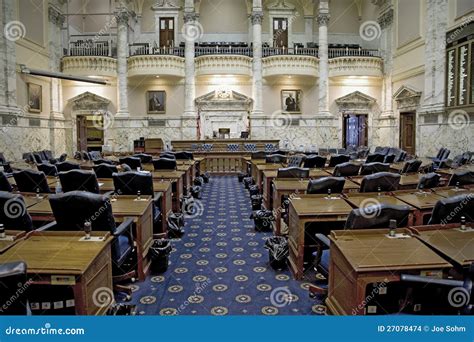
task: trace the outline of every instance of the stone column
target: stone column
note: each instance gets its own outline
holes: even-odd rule
[[[384,66],[384,75],[382,89],[382,111],[381,116],[393,116],[393,101],[392,97],[393,93],[392,88],[393,55],[393,14],[393,7],[390,5],[382,10],[378,18],[378,24],[380,25],[381,33],[380,43],[381,47]]]
[[[128,48],[128,21],[130,16],[129,11],[123,7],[116,10],[115,15],[117,26],[117,67],[118,107],[117,116],[122,117],[129,117],[128,96],[127,64]]]
[[[253,101],[254,99],[252,115],[254,116],[263,114],[263,105],[262,92],[263,94],[262,75],[262,27],[263,13],[261,5],[261,0],[253,0],[253,9],[251,17],[253,37],[253,63],[252,67],[253,71]]]
[[[65,20],[65,17],[58,8],[50,4],[48,10],[49,32],[49,52],[50,56],[49,63],[49,67],[51,71],[59,72],[62,54],[62,34],[61,30]],[[64,118],[61,110],[61,91],[62,89],[60,80],[56,78],[51,78],[50,89],[51,96],[50,97],[50,105],[52,117]]]
[[[329,93],[329,77],[328,54],[328,28],[327,28],[330,18],[328,1],[321,0],[319,6],[319,13],[317,18],[319,26],[319,97],[319,116],[326,116],[330,115],[329,108],[329,101],[328,97]]]
[[[195,85],[195,42],[197,38],[193,33],[197,29],[196,22],[196,14],[193,10],[192,12],[185,12],[184,16],[185,28],[185,32],[188,32],[185,35],[185,99],[184,112],[185,116],[193,117],[196,115],[195,104],[195,92],[196,94]]]
[[[305,28],[305,45],[309,42],[313,42],[313,24],[314,16],[310,15],[306,15],[304,16]]]

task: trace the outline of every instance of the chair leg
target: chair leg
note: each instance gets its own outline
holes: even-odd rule
[[[321,287],[311,284],[308,287],[308,289],[310,296],[323,295],[325,295],[326,296],[328,292],[327,289],[325,289]]]

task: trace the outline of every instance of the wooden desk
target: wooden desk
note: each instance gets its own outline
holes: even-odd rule
[[[58,181],[58,178],[57,178],[53,176],[46,176],[47,183],[52,191],[53,189],[53,188]],[[14,189],[17,189],[17,185],[15,180],[13,176],[12,177],[8,177],[8,180]],[[35,171],[37,171],[36,169]]]
[[[95,242],[78,240],[84,236],[84,232],[33,232],[25,239],[20,241],[0,256],[0,263],[22,261],[26,263],[28,274],[34,284],[49,285],[69,285],[73,288],[76,314],[81,315],[96,315],[105,314],[107,307],[99,307],[94,304],[94,291],[100,288],[108,288],[112,292],[112,264],[110,244],[113,238],[107,232],[93,232],[92,236],[103,236],[105,241]]]
[[[330,251],[329,280],[328,296],[326,303],[331,313],[340,315],[365,314],[369,306],[374,309],[375,304],[369,301],[364,308],[362,304],[367,302],[367,285],[375,283],[388,283],[400,280],[400,273],[407,273],[419,275],[427,271],[443,272],[452,267],[451,265],[416,238],[392,239],[387,237],[388,229],[378,229],[374,230],[354,230],[332,231],[330,236],[331,242]],[[409,229],[398,229],[397,233],[409,234]]]
[[[328,200],[326,195],[301,195],[291,199],[289,209],[289,257],[290,267],[296,279],[300,279],[304,271],[304,262],[305,236],[306,224],[312,222],[324,222],[325,224],[338,222],[342,228],[352,208],[341,196],[333,196]],[[324,233],[327,227],[319,232]]]
[[[416,189],[418,184],[420,180],[424,175],[419,173],[413,173],[415,174],[411,174],[401,175],[399,186],[399,190],[410,189]]]
[[[279,164],[267,163],[265,164],[259,164],[255,166],[256,172],[255,184],[258,186],[260,191],[262,191],[263,187],[263,172],[266,171],[274,171],[275,173],[275,178],[278,169],[281,168],[286,167],[282,164]]]
[[[440,188],[435,188],[431,189],[434,193],[445,198],[459,195],[464,194],[470,193],[474,192],[464,188],[460,188],[456,189],[455,187],[442,187]]]
[[[372,205],[376,204],[401,205],[406,206],[408,204],[390,194],[381,194],[379,197],[378,193],[351,193],[345,195],[347,202],[355,208],[363,208]],[[409,226],[413,225],[415,208],[410,206],[410,212],[407,224]]]
[[[443,197],[434,193],[428,192],[420,192],[411,190],[399,191],[393,192],[394,196],[402,201],[417,209],[414,214],[414,225],[421,225],[426,224],[431,216],[432,211],[434,207],[438,200],[442,199]]]
[[[15,245],[19,240],[20,239],[26,235],[26,231],[12,230],[5,230],[6,238],[4,239],[0,239],[0,254],[1,254],[5,253],[8,249]]]
[[[392,172],[401,173],[406,162],[404,160],[403,162],[399,162],[390,164],[390,169]],[[424,158],[417,158],[417,159],[422,161],[422,163],[420,167],[420,169],[423,169],[430,166],[433,162],[431,159],[422,157]]]
[[[17,193],[21,195],[22,195],[26,206],[26,208],[28,208],[42,201],[48,201],[48,197],[50,194],[43,193],[39,194],[39,198],[36,193],[30,193],[20,192],[22,193]]]
[[[167,180],[173,183],[172,187],[174,196],[173,197],[173,210],[177,212],[180,211],[180,199],[184,192],[184,180],[185,172],[175,170],[177,171],[153,171],[152,173],[153,179],[158,180],[163,180],[163,181]]]

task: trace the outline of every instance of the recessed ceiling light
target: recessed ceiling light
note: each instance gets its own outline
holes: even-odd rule
[[[159,78],[160,78],[160,75],[157,75],[154,77]]]

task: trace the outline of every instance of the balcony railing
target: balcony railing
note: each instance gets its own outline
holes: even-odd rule
[[[302,47],[302,48],[297,47],[293,48],[279,47],[264,47],[263,50],[263,57],[273,56],[278,55],[302,55],[318,57],[318,49],[316,48],[306,48]]]
[[[352,48],[329,48],[328,50],[328,54],[329,58],[346,57],[350,56],[363,57],[381,57],[381,52],[378,50],[374,49]]]
[[[207,55],[242,55],[246,56],[251,57],[253,56],[253,52],[251,47],[243,47],[223,46],[215,46],[211,47],[195,47],[195,57]]]
[[[184,48],[180,47],[161,47],[151,46],[147,43],[135,43],[129,45],[129,52],[130,56],[145,55],[168,55],[175,56],[184,57]]]
[[[95,37],[91,38],[84,37],[83,39],[77,39],[74,41],[70,41],[68,47],[67,55],[72,56],[105,56],[112,57],[116,55],[116,48],[113,41],[111,39],[107,40],[97,40]]]

